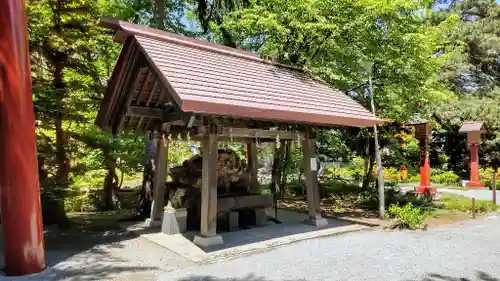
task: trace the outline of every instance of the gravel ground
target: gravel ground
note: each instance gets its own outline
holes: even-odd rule
[[[499,218],[490,217],[421,232],[395,231],[367,231],[332,237],[304,241],[279,248],[272,251],[228,261],[165,273],[157,280],[168,281],[287,281],[295,280],[310,281],[333,280],[369,280],[386,281],[397,280],[436,281],[440,280],[455,281],[481,280],[486,281],[499,281],[500,275],[500,235]]]
[[[470,281],[474,280],[491,281],[500,281],[500,232],[500,219],[494,216],[419,232],[372,230],[324,238],[312,239],[283,246],[267,252],[205,265],[196,265],[169,251],[143,238],[136,237],[119,230],[94,233],[83,233],[79,236],[63,237],[56,237],[56,241],[48,240],[48,259],[51,266],[43,273],[27,277],[15,278],[0,277],[0,281],[15,281],[54,280],[74,281],[79,280],[156,281],[289,281],[354,280],[401,281],[405,280],[424,281]]]

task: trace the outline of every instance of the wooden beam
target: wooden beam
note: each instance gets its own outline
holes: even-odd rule
[[[202,179],[201,202],[201,216],[200,231],[202,236],[206,237],[215,236],[216,234],[217,212],[217,185],[218,181],[217,168],[218,155],[217,138],[213,126],[203,140],[202,145],[203,160],[202,169]]]
[[[160,108],[156,108],[137,106],[129,106],[127,109],[127,115],[134,116],[140,116],[154,118],[162,119],[164,115],[164,110]]]
[[[308,207],[309,219],[312,221],[318,221],[322,220],[320,205],[319,191],[317,179],[317,159],[315,158],[313,141],[311,137],[311,132],[310,128],[306,128],[305,137],[302,144],[303,151],[304,157],[304,170],[306,181],[306,187]]]
[[[167,177],[168,171],[167,172],[168,166],[167,162],[168,160],[168,150],[169,142],[167,136],[160,134],[157,147],[157,151],[155,163],[156,169],[155,173],[154,180],[153,200],[151,210],[151,221],[157,221],[161,220],[163,212],[164,203],[164,199],[165,185]]]
[[[280,140],[304,140],[304,134],[300,132],[296,132],[273,130],[252,129],[248,128],[233,128],[223,127],[221,132],[218,133],[218,137],[231,137],[240,139],[242,138],[265,139],[269,139],[274,140],[278,138],[278,136]],[[208,128],[201,126],[197,128],[198,133],[195,135],[204,135]]]

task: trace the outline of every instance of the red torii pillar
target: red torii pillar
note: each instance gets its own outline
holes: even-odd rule
[[[429,158],[431,126],[429,122],[425,123],[414,124],[415,130],[415,137],[420,141],[420,145],[423,149],[423,153],[420,168],[420,185],[416,189],[416,193],[422,193],[433,194],[437,191],[435,187],[432,187],[430,180],[431,171]]]
[[[25,1],[19,0],[0,0],[0,180],[1,202],[1,223],[3,228],[5,265],[5,273],[10,276],[26,275],[42,271],[45,267],[45,258],[42,223],[36,152],[35,123],[30,74]]]
[[[467,137],[468,147],[470,155],[470,181],[466,183],[466,186],[471,188],[482,189],[486,186],[484,183],[480,181],[479,164],[479,159],[478,155],[479,149],[479,145],[481,141],[481,135],[485,130],[484,122],[479,121],[477,122],[465,122],[460,129],[459,133],[467,133]]]

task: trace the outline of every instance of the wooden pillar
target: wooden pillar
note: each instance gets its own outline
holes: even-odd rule
[[[247,170],[250,186],[250,192],[253,194],[260,194],[261,192],[261,188],[258,179],[257,169],[258,163],[258,153],[257,149],[256,140],[252,139],[247,142],[246,146],[247,154],[247,161],[248,163]]]
[[[27,26],[25,1],[11,0],[1,0],[0,5],[0,179],[1,201],[1,216],[5,275],[14,276],[32,274],[42,271],[45,267],[45,258],[38,172],[35,129],[35,119],[32,98],[28,47]]]
[[[216,231],[217,227],[217,189],[218,181],[217,166],[218,156],[217,133],[215,126],[211,126],[207,135],[204,136],[202,143],[202,151],[203,155],[202,172],[201,205],[200,235],[195,237],[193,242],[198,245],[204,247],[221,244],[223,243],[222,237],[217,235]]]
[[[157,144],[155,163],[156,168],[154,178],[153,199],[150,218],[146,222],[147,226],[156,226],[161,224],[161,220],[162,218],[164,205],[165,187],[168,171],[168,146],[169,144],[167,136],[162,133],[159,137]]]
[[[304,137],[303,143],[302,145],[304,157],[304,170],[306,181],[307,198],[309,219],[305,222],[317,226],[325,226],[328,222],[323,218],[322,218],[320,206],[319,189],[317,178],[317,160],[314,154],[314,146],[311,132],[311,128],[307,128]]]
[[[481,136],[481,132],[469,132],[467,136],[468,140],[468,145],[470,157],[470,180],[467,184],[468,187],[474,188],[481,189],[485,187],[484,183],[480,181],[479,163],[478,148],[480,142]]]

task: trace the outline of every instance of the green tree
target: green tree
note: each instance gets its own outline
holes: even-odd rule
[[[375,62],[374,79],[376,94],[375,99],[377,110],[381,116],[402,121],[408,120],[416,114],[427,116],[451,95],[436,79],[437,71],[448,56],[435,56],[440,47],[443,30],[453,23],[452,17],[436,26],[425,23],[428,1],[339,1],[335,0],[319,1],[315,0],[301,1],[275,0],[254,1],[249,8],[230,13],[222,27],[229,31],[239,47],[259,52],[263,56],[294,64],[319,77],[339,89],[347,92],[363,104],[368,105],[366,86],[367,76],[365,65],[368,61]]]

